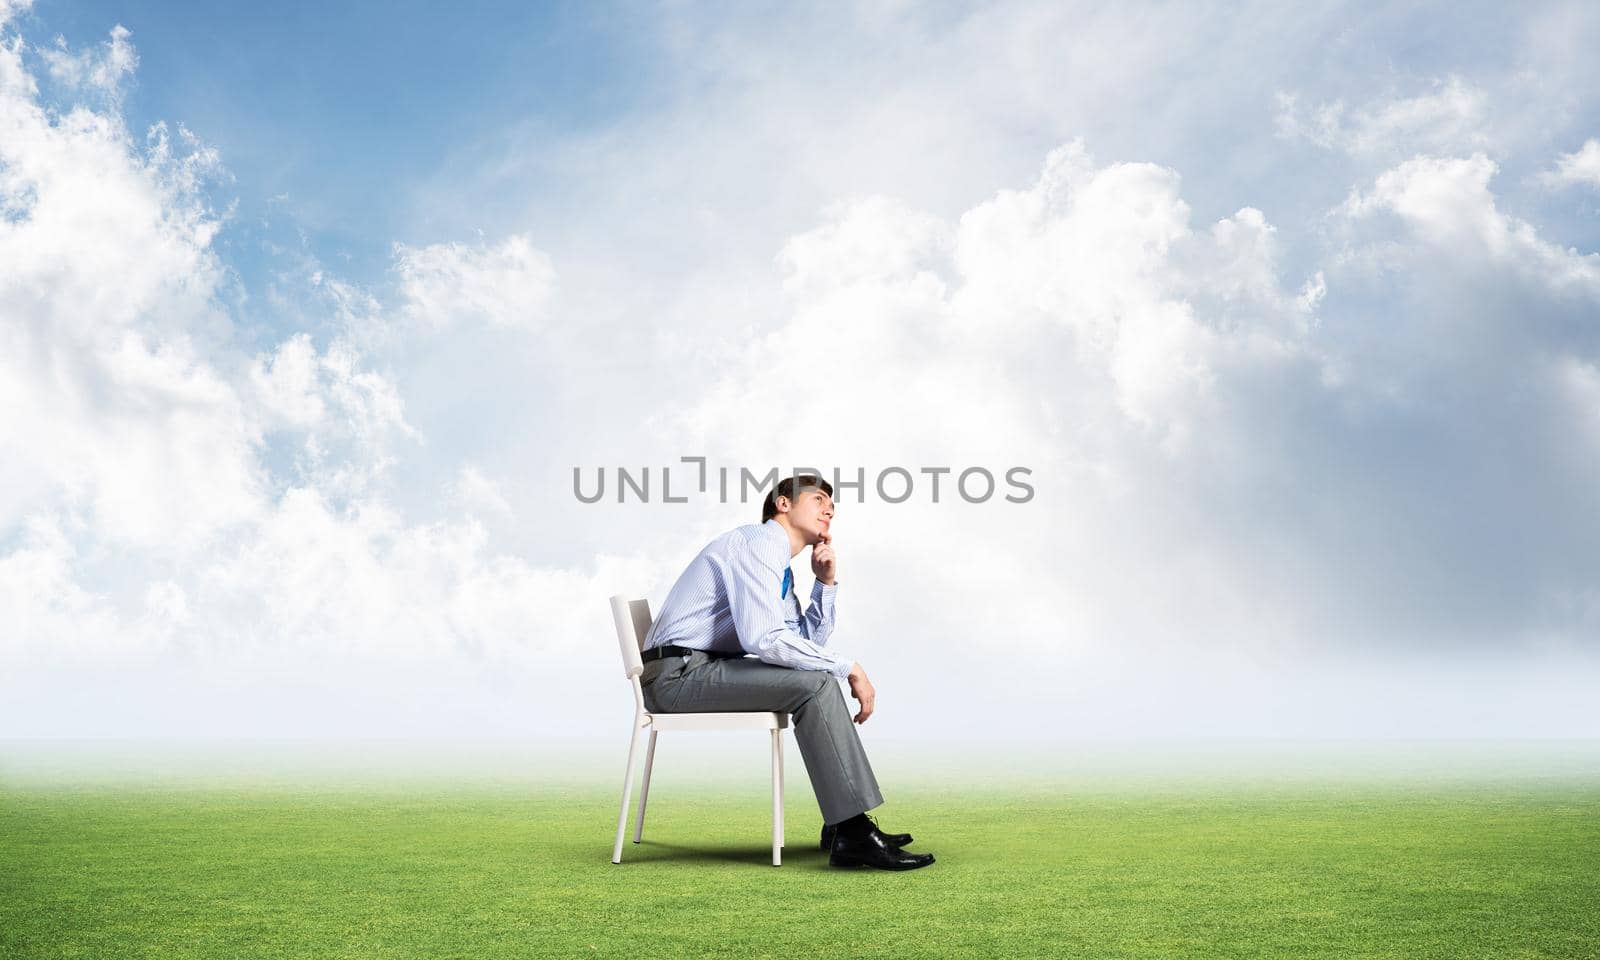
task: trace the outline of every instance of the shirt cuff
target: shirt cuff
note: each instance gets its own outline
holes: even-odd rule
[[[832,598],[836,592],[838,587],[837,583],[830,585],[825,585],[819,580],[813,580],[812,596],[816,599]]]
[[[853,667],[854,662],[850,660],[844,659],[837,662],[830,671],[837,679],[843,680],[847,679]]]

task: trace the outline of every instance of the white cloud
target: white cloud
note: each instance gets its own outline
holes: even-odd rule
[[[1303,109],[1296,94],[1280,92],[1276,98],[1276,126],[1280,137],[1303,138],[1319,146],[1358,155],[1371,154],[1425,152],[1480,147],[1486,143],[1487,93],[1455,74],[1433,82],[1433,92],[1417,96],[1381,98],[1353,109],[1340,100],[1321,103],[1311,109]]]
[[[258,357],[250,370],[250,376],[263,412],[274,426],[310,427],[324,420],[328,407],[323,397],[321,361],[309,335],[301,332],[280,343],[272,355]]]
[[[1532,224],[1501,212],[1488,185],[1498,167],[1482,153],[1465,158],[1415,157],[1377,176],[1369,191],[1353,191],[1340,212],[1357,221],[1384,212],[1396,215],[1427,248],[1460,263],[1485,259],[1509,266],[1556,291],[1593,295],[1600,292],[1600,254],[1582,254],[1541,239]],[[1388,256],[1394,249],[1385,246],[1379,256]]]
[[[492,554],[484,527],[474,519],[426,525],[409,524],[384,502],[369,499],[341,511],[315,488],[301,487],[287,491],[265,523],[234,552],[213,557],[198,579],[194,599],[210,611],[208,647],[234,654],[315,659],[331,652],[403,660],[473,656],[513,662],[550,654],[560,638],[593,632],[602,619],[604,597],[593,584],[597,574],[580,570],[538,570],[515,558]],[[600,572],[620,561],[601,559]]]
[[[284,664],[332,657],[425,659],[467,656],[508,662],[548,656],[561,639],[605,625],[604,600],[618,571],[638,571],[638,561],[602,556],[576,567],[540,568],[493,548],[479,513],[505,522],[512,509],[474,465],[462,464],[457,482],[437,492],[457,498],[458,515],[435,523],[409,520],[392,502],[394,467],[427,441],[406,419],[401,383],[365,352],[405,336],[413,323],[434,331],[470,320],[521,327],[536,319],[554,281],[549,259],[519,235],[492,246],[440,245],[395,251],[402,285],[396,307],[324,271],[308,278],[334,318],[328,343],[298,332],[258,355],[241,349],[217,293],[224,272],[210,244],[225,222],[208,205],[206,188],[225,176],[216,153],[180,127],[176,145],[160,124],[141,148],[123,126],[116,105],[56,111],[41,105],[15,42],[0,52],[0,167],[7,215],[0,224],[0,448],[0,572],[0,657],[10,667],[115,662],[158,655]],[[134,68],[125,30],[103,51],[76,55],[62,46],[45,58],[59,78],[108,90]]]
[[[1035,417],[1013,385],[993,382],[993,372],[1046,340],[1069,352],[1060,361],[1107,388],[1117,410],[1130,421],[1179,446],[1186,419],[1205,403],[1215,364],[1245,341],[1266,339],[1290,350],[1306,329],[1305,309],[1278,288],[1271,224],[1249,207],[1200,234],[1191,229],[1175,172],[1151,164],[1123,163],[1096,168],[1079,143],[1051,151],[1037,182],[1025,191],[1002,191],[948,224],[882,197],[834,207],[824,225],[789,240],[780,256],[794,313],[791,322],[759,344],[688,417],[697,443],[726,443],[736,395],[754,399],[757,409],[778,408],[782,397],[815,383],[825,405],[792,405],[795,428],[822,436],[851,431],[836,420],[841,411],[872,411],[866,431],[885,421],[897,423],[895,449],[936,449],[954,436],[987,447],[994,423],[1028,424]],[[1222,331],[1216,317],[1195,315],[1195,302],[1206,298],[1257,311],[1247,326]],[[741,448],[761,445],[758,428],[740,434]],[[970,382],[953,408],[951,390]],[[815,339],[816,353],[802,349]]]
[[[71,51],[64,37],[58,37],[53,48],[40,49],[39,53],[54,80],[71,88],[87,91],[115,100],[120,98],[123,81],[132,75],[138,64],[137,55],[130,40],[131,32],[119,24],[110,31],[110,38],[97,50]]]
[[[19,11],[26,11],[32,8],[32,0],[0,0],[0,27],[6,26]]]
[[[1600,187],[1600,139],[1591,138],[1586,141],[1579,150],[1558,157],[1556,170],[1543,173],[1541,177],[1547,184],[1558,186],[1578,184]]]
[[[88,510],[96,535],[134,547],[187,549],[257,512],[263,488],[252,449],[256,429],[231,388],[203,355],[227,323],[211,303],[220,270],[206,248],[218,225],[195,190],[215,158],[204,151],[176,156],[159,131],[147,153],[136,155],[118,117],[79,108],[54,116],[34,102],[31,84],[9,84],[0,93],[0,163],[10,215],[0,220],[0,304],[6,322],[0,329],[0,387],[7,403],[0,417],[0,443],[9,453],[0,466],[7,495],[0,502],[0,530],[9,530],[36,512]],[[0,50],[0,73],[21,75],[20,49]]]
[[[416,248],[396,244],[395,256],[401,294],[405,299],[404,315],[430,328],[441,331],[462,323],[478,322],[500,327],[527,328],[537,323],[552,292],[556,274],[548,256],[534,247],[527,235],[509,235],[497,245],[469,247],[458,243],[445,243]]]

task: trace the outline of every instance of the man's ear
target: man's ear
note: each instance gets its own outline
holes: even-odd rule
[[[787,496],[780,495],[774,499],[774,506],[779,513],[787,513],[792,508],[792,504]]]

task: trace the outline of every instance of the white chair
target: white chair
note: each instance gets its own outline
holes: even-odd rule
[[[632,728],[612,863],[620,863],[632,783],[634,757],[641,733],[649,727],[650,737],[643,773],[633,843],[640,843],[658,732],[665,730],[719,730],[758,729],[771,731],[772,807],[772,861],[774,866],[781,865],[781,850],[783,846],[783,731],[788,728],[789,714],[780,712],[652,713],[645,709],[639,677],[643,668],[641,647],[651,625],[651,616],[647,599],[629,600],[618,594],[610,598],[626,677],[631,683],[636,710]]]

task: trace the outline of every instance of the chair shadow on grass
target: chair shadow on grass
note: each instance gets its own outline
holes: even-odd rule
[[[646,839],[638,844],[625,844],[623,865],[630,863],[709,864],[718,863],[731,863],[763,866],[773,869],[771,846],[756,846],[748,847],[666,843]],[[785,846],[783,853],[783,865],[777,868],[815,869],[828,867],[827,856],[814,846],[809,850],[802,846]]]

